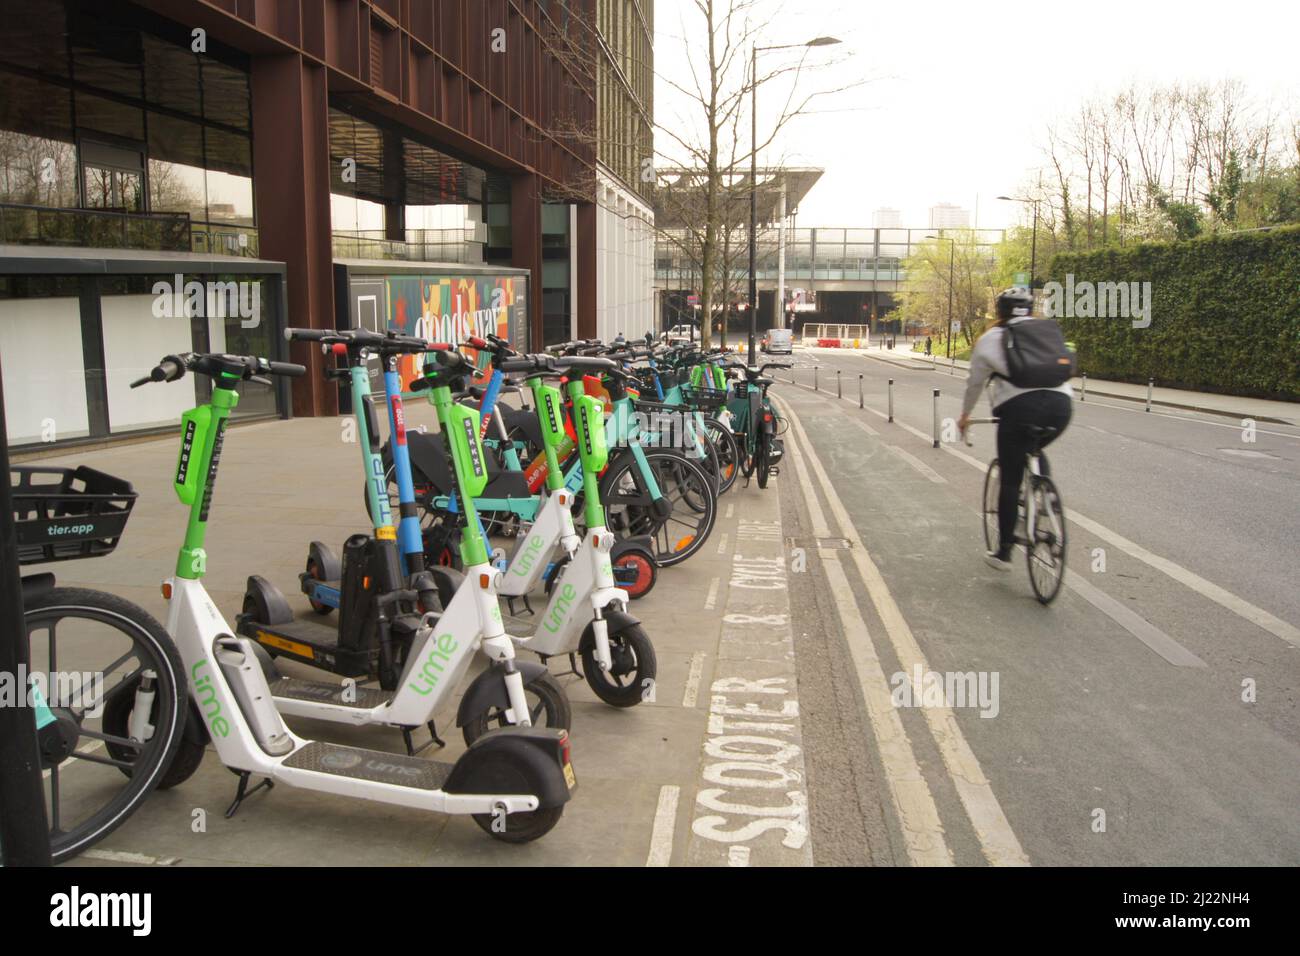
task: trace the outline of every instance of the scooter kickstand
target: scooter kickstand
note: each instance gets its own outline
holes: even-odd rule
[[[248,785],[251,774],[249,771],[240,771],[237,792],[234,800],[225,813],[227,819],[233,818],[245,799],[262,789],[271,790],[274,786],[274,781],[270,778],[266,778],[250,789]]]
[[[577,654],[571,651],[568,655],[571,667],[571,672],[576,675],[580,679],[585,679],[585,676],[580,669],[577,662]]]
[[[446,743],[437,735],[435,722],[431,720],[427,725],[431,737],[429,741],[416,748],[413,743],[412,728],[407,727],[401,728],[406,747],[408,756],[415,756],[429,747],[436,744],[440,748],[446,747]]]

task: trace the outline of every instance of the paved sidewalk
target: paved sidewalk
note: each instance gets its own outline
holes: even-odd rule
[[[194,777],[172,790],[155,793],[129,821],[73,864],[266,865],[749,865],[810,865],[805,795],[774,798],[766,780],[727,769],[730,761],[780,762],[796,780],[803,776],[777,486],[764,491],[740,483],[719,501],[718,521],[705,547],[684,566],[661,569],[655,591],[630,606],[655,645],[659,668],[653,700],[623,711],[605,705],[557,659],[551,665],[572,700],[574,764],[580,785],[556,830],[538,842],[514,847],[488,839],[468,817],[448,817],[279,786],[256,796],[230,821],[221,815],[234,793],[235,777],[209,752]],[[311,616],[295,586],[310,541],[319,538],[338,549],[346,536],[367,527],[357,446],[346,441],[345,419],[314,418],[238,425],[227,434],[209,529],[207,586],[217,605],[233,622],[248,574],[261,573],[278,585],[300,616]],[[158,582],[170,574],[186,519],[171,487],[179,441],[178,433],[156,440],[62,454],[47,464],[88,464],[132,481],[140,496],[118,550],[107,558],[50,565],[62,585],[99,587],[134,601],[165,621]],[[402,739],[393,728],[360,728],[290,717],[289,724],[304,735],[398,753]],[[447,748],[421,756],[453,761],[465,748],[453,723],[455,701],[437,716]],[[415,401],[408,405],[408,427],[433,426],[431,409]],[[281,662],[293,676],[329,679],[321,671]]]
[[[1152,389],[1152,405],[1158,406],[1286,425],[1300,425],[1300,403],[1186,390],[1155,385]],[[940,355],[925,356],[921,353],[912,351],[900,341],[894,350],[875,344],[865,349],[833,349],[810,347],[802,349],[809,356],[843,354],[864,356],[898,367],[916,370],[932,369],[939,373],[963,375],[970,362],[963,360],[949,360]],[[1082,378],[1072,379],[1077,395],[1103,397],[1145,403],[1147,396],[1147,386],[1139,384],[1088,378],[1084,395]]]

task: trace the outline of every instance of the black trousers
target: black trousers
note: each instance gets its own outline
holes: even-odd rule
[[[1042,442],[1043,448],[1064,431],[1072,415],[1072,399],[1064,393],[1046,390],[1036,390],[1016,396],[993,409],[999,420],[997,435],[997,454],[1001,475],[998,510],[999,518],[1000,551],[1005,554],[1012,547],[1017,517],[1019,493],[1027,463],[1027,456],[1034,443],[1025,426],[1032,425],[1057,428],[1059,434]],[[1045,454],[1041,459],[1043,474],[1051,474]]]

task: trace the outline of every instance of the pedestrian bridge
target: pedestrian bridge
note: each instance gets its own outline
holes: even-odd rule
[[[756,276],[760,290],[774,290],[778,285],[780,243],[785,245],[784,279],[786,289],[804,288],[827,292],[896,292],[906,277],[903,264],[932,235],[960,240],[972,231],[899,228],[792,228],[781,231],[772,225],[759,231]],[[655,288],[666,290],[697,289],[700,285],[698,256],[692,254],[690,233],[683,229],[661,229],[656,242]],[[748,248],[744,231],[733,232],[720,251],[742,293],[748,278]],[[995,246],[1003,240],[1004,230],[975,230],[975,244],[992,258]]]

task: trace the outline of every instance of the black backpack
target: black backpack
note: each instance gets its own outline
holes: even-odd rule
[[[1076,366],[1075,354],[1068,348],[1058,322],[1047,319],[1032,319],[1003,326],[1004,352],[1009,373],[1005,378],[1017,387],[1028,389],[1055,388],[1065,383],[1075,374]]]

